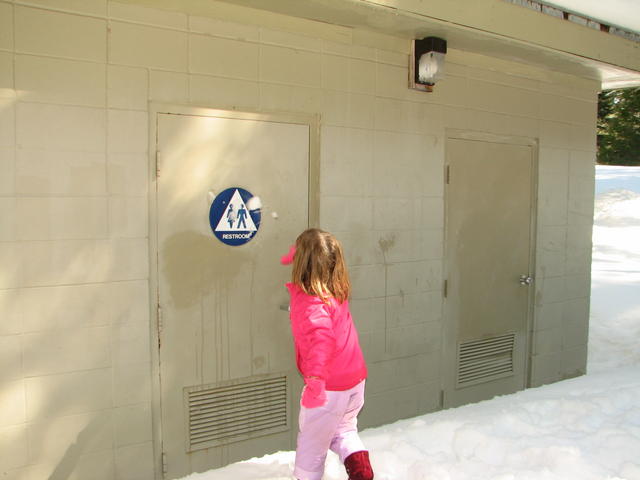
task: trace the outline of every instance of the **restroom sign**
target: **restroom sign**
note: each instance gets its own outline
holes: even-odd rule
[[[238,187],[232,187],[223,191],[216,196],[210,208],[209,216],[209,220],[213,233],[219,240],[228,245],[235,246],[243,245],[251,240],[256,234],[260,226],[261,214],[260,209],[249,210],[247,203],[251,204],[250,200],[254,196],[248,191]]]

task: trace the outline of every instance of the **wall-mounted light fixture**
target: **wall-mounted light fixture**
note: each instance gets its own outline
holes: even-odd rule
[[[410,75],[409,82],[409,87],[415,89],[429,92],[433,91],[433,85],[444,76],[444,60],[447,50],[447,44],[446,40],[436,37],[427,37],[412,41],[412,48],[409,71]]]

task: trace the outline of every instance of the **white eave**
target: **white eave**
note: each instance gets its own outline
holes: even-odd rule
[[[239,21],[253,21],[257,25],[266,20],[280,24],[276,18],[294,17],[315,21],[334,26],[337,37],[346,29],[373,31],[407,40],[405,52],[409,52],[409,40],[429,36],[437,36],[447,40],[449,48],[521,63],[544,69],[598,81],[603,89],[619,88],[640,85],[640,43],[635,41],[549,15],[515,4],[513,0],[118,0],[122,2],[141,4],[188,13],[222,18],[238,14]],[[248,15],[243,7],[253,9],[254,15]],[[244,13],[237,13],[241,7]]]
[[[451,48],[528,64],[563,73],[599,80],[603,89],[617,88],[640,85],[640,43],[537,12],[503,0],[269,0],[222,0],[228,3],[354,28],[364,28],[396,36],[411,38],[422,38],[426,36],[438,36],[446,39]]]

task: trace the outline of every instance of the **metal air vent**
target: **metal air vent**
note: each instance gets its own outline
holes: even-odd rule
[[[243,379],[211,385],[185,388],[185,405],[188,422],[187,435],[187,451],[193,451],[257,437],[288,430],[288,386],[287,377],[282,375],[272,375]]]
[[[513,357],[515,342],[515,333],[500,336],[461,343],[458,346],[457,388],[490,381],[496,379],[513,375],[514,371]]]

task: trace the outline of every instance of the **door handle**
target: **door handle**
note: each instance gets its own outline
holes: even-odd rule
[[[532,276],[528,275],[521,275],[519,279],[519,283],[524,286],[530,286],[533,282],[534,280]]]
[[[290,312],[290,305],[288,304],[281,304],[279,307],[279,309],[287,312]]]

